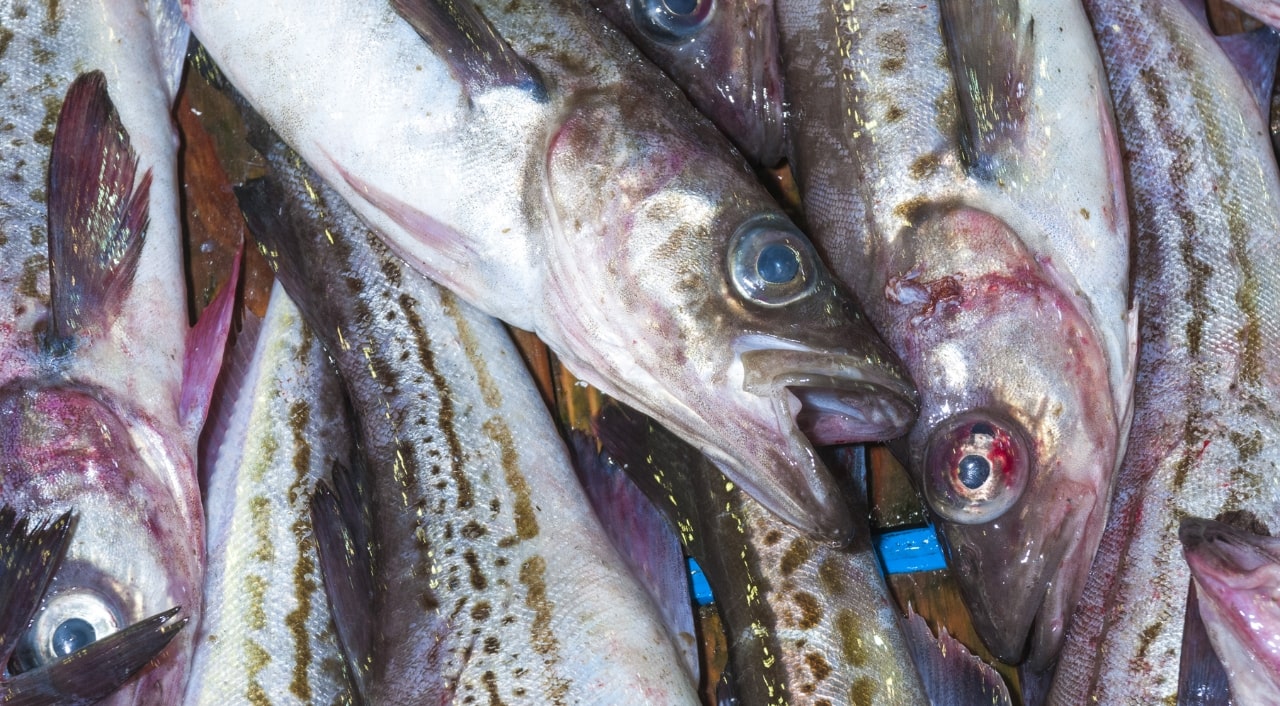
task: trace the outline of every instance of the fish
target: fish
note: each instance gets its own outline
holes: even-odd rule
[[[851,290],[920,388],[919,420],[894,446],[929,508],[981,640],[1003,661],[1047,664],[1056,654],[1099,538],[1130,415],[1136,323],[1128,296],[1128,216],[1120,156],[1104,75],[1087,19],[1076,3],[1040,2],[831,3],[803,0],[779,5],[779,31],[788,103],[791,159],[812,238],[838,278]]]
[[[62,704],[96,703],[111,694],[150,662],[187,623],[187,619],[173,619],[179,610],[175,608],[142,621],[82,647],[56,660],[31,669],[10,666],[0,681],[0,701],[18,706],[55,703]],[[10,665],[19,642],[31,621],[40,610],[50,581],[64,557],[75,526],[75,516],[72,510],[48,520],[18,514],[11,506],[0,507],[0,639],[0,663]],[[62,645],[67,646],[75,642],[74,635],[64,633]]]
[[[1275,597],[1280,593],[1280,540],[1240,529],[1232,525],[1202,518],[1182,518],[1179,527],[1179,539],[1195,584],[1199,610],[1215,652],[1221,660],[1228,676],[1232,701],[1243,706],[1276,704],[1280,698],[1280,607]]]
[[[649,58],[678,84],[695,107],[712,120],[753,164],[773,168],[785,158],[784,101],[773,0],[724,2],[719,0],[593,0],[593,4]]]
[[[530,4],[436,0],[272,4],[270,8],[238,0],[191,0],[183,9],[193,31],[232,84],[333,189],[407,262],[481,311],[537,336],[580,378],[664,423],[718,463],[732,480],[789,522],[826,541],[846,541],[854,523],[812,445],[892,438],[910,426],[916,410],[914,385],[853,302],[831,278],[808,239],[784,215],[722,135],[693,109],[675,98],[677,89],[615,34],[601,30],[603,16],[577,0]]]
[[[1140,306],[1141,345],[1129,450],[1120,471],[1108,521],[1054,675],[1048,703],[1173,703],[1178,696],[1179,661],[1190,576],[1177,536],[1183,517],[1252,517],[1274,531],[1280,506],[1280,485],[1276,481],[1277,453],[1279,370],[1271,350],[1280,340],[1280,322],[1271,310],[1280,294],[1280,274],[1274,254],[1280,245],[1280,181],[1265,119],[1250,78],[1238,71],[1201,20],[1179,2],[1086,2],[1105,62],[1126,159],[1135,234],[1134,295]]]
[[[290,299],[277,284],[272,290],[264,319],[249,312],[223,370],[203,454],[207,557],[204,614],[197,635],[191,674],[184,704],[223,704],[231,697],[251,704],[269,696],[272,703],[352,703],[352,687],[321,578],[310,507],[317,483],[329,477],[334,464],[353,465],[354,433],[343,385],[327,354]]]
[[[605,407],[593,424],[605,453],[635,481],[672,523],[690,555],[698,561],[711,584],[727,632],[732,690],[743,704],[920,704],[929,702],[872,547],[869,529],[864,526],[851,547],[837,547],[816,542],[767,512],[689,446],[652,421],[615,403]]]
[[[365,703],[452,703],[469,699],[508,703],[611,703],[696,704],[695,687],[645,590],[637,584],[598,523],[576,479],[564,443],[504,327],[414,271],[379,239],[257,116],[249,115],[250,144],[265,156],[272,173],[236,190],[248,223],[283,284],[333,358],[347,386],[358,421],[357,434],[366,462],[372,506],[370,579],[343,584],[324,571],[328,591],[369,587],[371,595],[330,595],[331,606],[364,607],[371,620],[362,623],[342,608],[334,612],[343,648],[363,650],[349,655]],[[321,502],[314,510],[323,566],[342,567],[342,547],[328,546],[324,537],[360,536],[359,528],[343,524],[350,515],[323,511],[344,503]],[[339,478],[334,491],[350,486]]]
[[[230,322],[232,299],[223,292],[193,328],[188,323],[182,265],[176,166],[177,139],[169,114],[188,37],[175,3],[112,2],[0,3],[0,71],[6,78],[0,102],[5,138],[0,146],[0,263],[0,302],[0,500],[22,515],[49,516],[75,511],[75,531],[30,626],[18,640],[15,655],[24,670],[38,670],[66,653],[159,615],[170,630],[200,619],[204,562],[203,514],[196,472],[197,445]],[[113,704],[169,704],[181,699],[191,656],[193,630],[181,629],[150,664],[106,700]],[[109,671],[81,674],[84,679],[109,679]]]

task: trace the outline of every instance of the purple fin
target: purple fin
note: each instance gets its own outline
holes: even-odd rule
[[[44,346],[53,353],[69,351],[75,334],[83,329],[102,331],[114,320],[131,286],[143,244],[148,221],[150,169],[134,184],[139,160],[108,94],[104,75],[98,70],[78,76],[68,90],[57,123],[49,169],[49,255],[52,321]]]
[[[201,433],[199,463],[199,478],[202,495],[207,488],[208,480],[226,436],[237,401],[240,397],[250,370],[264,319],[245,308],[240,330],[236,335],[234,344],[225,356],[221,371],[218,375],[206,422]],[[283,292],[272,292],[274,296]]]
[[[440,58],[447,62],[455,78],[462,83],[469,96],[497,87],[520,87],[541,99],[545,96],[545,90],[536,69],[525,63],[468,0],[392,0],[392,6],[417,32]]]
[[[234,259],[230,276],[216,296],[205,309],[196,325],[188,332],[184,359],[182,388],[179,409],[181,422],[194,435],[198,435],[205,422],[214,392],[214,388],[222,366],[233,314],[242,256],[242,248]]]
[[[1247,32],[1226,36],[1216,37],[1219,45],[1235,67],[1252,94],[1262,116],[1269,121],[1272,88],[1274,83],[1278,58],[1280,58],[1280,37],[1271,27],[1264,27]]]
[[[368,703],[367,674],[373,650],[373,632],[376,596],[371,538],[372,520],[368,489],[359,473],[335,462],[332,472],[332,483],[321,481],[311,499],[310,508],[321,573],[340,646],[355,683],[355,692],[362,702]]]
[[[927,693],[933,706],[1009,706],[1011,702],[1007,687],[1002,678],[992,667],[974,655],[963,645],[953,638],[945,628],[940,628],[940,635],[935,638],[928,625],[909,605],[904,627],[907,643]]]
[[[188,618],[172,620],[181,609],[176,607],[95,642],[55,663],[17,675],[0,683],[0,701],[9,706],[76,706],[96,703],[116,690],[156,657],[188,622]]]
[[[1189,588],[1185,614],[1179,671],[1178,706],[1231,706],[1228,676],[1226,670],[1213,648],[1199,610],[1199,604],[1194,579]]]
[[[944,40],[953,72],[961,122],[960,146],[962,158],[968,171],[976,177],[989,180],[997,177],[1004,154],[1014,148],[1024,129],[1028,102],[1032,96],[1034,19],[1020,26],[1018,0],[941,0],[940,7]]]
[[[587,435],[574,432],[572,440],[577,474],[595,512],[614,546],[655,603],[674,642],[684,657],[694,683],[700,682],[700,669],[688,573],[680,540],[665,516],[627,474],[604,452],[597,451],[595,441]]]
[[[7,664],[18,639],[26,630],[40,605],[49,582],[57,569],[68,544],[75,521],[70,511],[51,521],[38,521],[33,524],[25,517],[20,517],[12,507],[4,506],[0,511],[0,664]]]

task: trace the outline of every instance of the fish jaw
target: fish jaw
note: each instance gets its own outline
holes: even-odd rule
[[[203,571],[201,529],[190,522],[190,509],[181,507],[162,477],[150,468],[151,454],[135,433],[138,420],[111,407],[95,389],[13,384],[0,391],[0,452],[4,459],[0,500],[26,512],[77,512],[76,529],[39,612],[19,648],[32,666],[53,661],[45,641],[64,619],[80,618],[94,626],[97,639],[178,606],[186,615],[199,614],[201,604],[198,578]],[[183,630],[139,677],[112,695],[106,703],[173,702],[180,699],[191,651],[191,631]]]
[[[1108,378],[1106,355],[1078,301],[1064,290],[1049,263],[1031,255],[1008,226],[988,213],[961,207],[928,215],[906,232],[879,305],[890,323],[883,331],[915,379],[932,381],[921,393],[921,416],[906,441],[909,471],[937,517],[981,637],[999,658],[1021,662],[1030,635],[1033,661],[1050,660],[1081,590],[1089,560],[1100,539],[1116,456],[1118,422]]]
[[[1199,607],[1212,644],[1228,673],[1233,698],[1242,703],[1262,703],[1280,693],[1280,539],[1256,535],[1223,523],[1199,518],[1184,518],[1178,531],[1184,554],[1196,584]]]

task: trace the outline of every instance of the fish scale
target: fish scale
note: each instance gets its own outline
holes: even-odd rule
[[[342,385],[324,350],[280,286],[275,287],[264,319],[242,330],[235,353],[225,369],[221,405],[208,438],[206,500],[208,559],[205,615],[200,626],[185,704],[222,704],[233,694],[247,704],[335,704],[352,702],[350,680],[337,641],[321,578],[308,505],[317,482],[327,476],[335,463],[351,467],[354,438]]]
[[[1120,473],[1110,519],[1055,676],[1050,703],[1173,703],[1176,697],[1185,605],[1190,577],[1178,539],[1179,521],[1186,516],[1211,518],[1243,510],[1275,532],[1280,526],[1280,488],[1277,401],[1280,372],[1273,352],[1280,341],[1280,318],[1274,306],[1280,291],[1280,184],[1266,124],[1247,86],[1208,32],[1179,2],[1087,2],[1108,70],[1127,159],[1136,226],[1135,295],[1141,306],[1141,348],[1135,398],[1136,410],[1128,455]]]
[[[597,523],[568,464],[567,453],[505,329],[411,271],[283,146],[260,143],[284,189],[261,183],[242,194],[242,205],[277,265],[286,288],[301,296],[300,305],[333,355],[350,389],[374,479],[377,585],[375,638],[365,679],[375,703],[431,703],[469,700],[509,703],[697,703],[693,687],[645,592],[632,580]],[[261,227],[273,211],[287,223]],[[314,282],[329,283],[323,298],[309,286]]]

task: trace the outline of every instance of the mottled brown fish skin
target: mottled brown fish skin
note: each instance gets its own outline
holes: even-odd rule
[[[1127,159],[1136,230],[1135,297],[1141,307],[1141,340],[1134,425],[1107,527],[1055,675],[1050,704],[1174,704],[1189,574],[1178,539],[1179,520],[1188,516],[1212,518],[1244,511],[1274,532],[1280,528],[1280,418],[1277,414],[1280,373],[1273,351],[1280,342],[1280,319],[1275,308],[1280,287],[1280,184],[1265,121],[1244,83],[1204,27],[1180,3],[1087,1],[1106,64]]]

